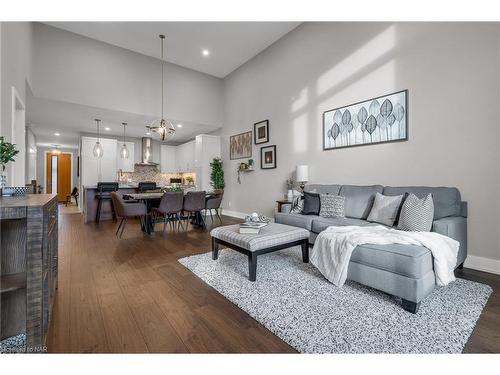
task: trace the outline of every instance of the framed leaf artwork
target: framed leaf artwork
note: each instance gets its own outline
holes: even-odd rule
[[[230,160],[240,159],[245,158],[251,158],[252,154],[252,131],[247,131],[249,132],[241,133],[236,135],[230,136]]]
[[[261,169],[272,169],[276,168],[276,145],[269,145],[271,146],[267,146],[261,147]]]
[[[348,147],[408,140],[408,89],[397,92],[326,111],[323,114],[323,150],[328,150]]]
[[[259,144],[269,142],[269,120],[265,120],[254,124],[254,140],[255,144]]]

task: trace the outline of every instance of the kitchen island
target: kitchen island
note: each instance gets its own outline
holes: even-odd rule
[[[84,219],[84,223],[94,222],[96,217],[98,201],[96,198],[96,194],[98,193],[97,186],[93,185],[94,186],[84,186],[83,191],[82,210]],[[111,220],[112,218],[111,200],[104,200],[102,204],[100,220]],[[121,195],[121,196],[130,194],[137,193],[137,185],[130,184],[126,185],[120,185],[117,193]],[[185,191],[195,189],[194,184],[193,186],[183,185],[182,187]],[[170,186],[158,186],[158,188],[168,187]]]

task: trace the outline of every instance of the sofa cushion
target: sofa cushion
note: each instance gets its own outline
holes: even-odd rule
[[[346,185],[342,185],[339,195],[346,197],[345,206],[345,213],[347,217],[365,220],[368,216],[372,207],[375,194],[377,193],[382,193],[383,189],[381,185],[364,186]]]
[[[460,216],[461,212],[461,196],[459,191],[457,188],[447,187],[430,187],[420,186],[396,187],[386,186],[383,190],[383,195],[400,195],[406,193],[412,193],[420,198],[426,197],[429,193],[432,194],[434,205],[434,220],[450,216]]]
[[[433,269],[433,265],[432,256],[430,250],[424,247],[415,245],[404,245],[400,244],[378,245],[366,244],[357,246],[352,253],[350,261],[384,270],[411,278],[420,278]]]
[[[344,205],[345,201],[345,197],[337,195],[327,194],[320,194],[320,209],[319,216],[323,217],[332,218],[345,218],[345,209]]]
[[[370,224],[372,224],[364,220],[355,219],[351,218],[331,218],[317,217],[312,222],[312,232],[319,233],[321,232],[330,226],[351,226],[349,225],[364,226]]]
[[[296,214],[277,212],[275,215],[275,222],[292,226],[303,228],[311,231],[312,227],[312,223],[314,219],[319,218],[319,216],[315,215],[308,215]]]
[[[400,209],[402,198],[403,200],[403,195],[395,196],[386,196],[376,192],[373,205],[367,220],[371,222],[375,222],[383,224],[389,226],[393,226],[397,216]]]
[[[307,184],[304,189],[304,191],[308,192],[312,192],[320,194],[326,194],[339,195],[339,193],[341,185],[331,184],[333,185],[312,184]]]

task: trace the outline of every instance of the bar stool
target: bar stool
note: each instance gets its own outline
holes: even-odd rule
[[[139,182],[138,185],[138,190],[141,194],[142,193],[146,192],[150,190],[155,190],[157,189],[157,185],[156,182]]]
[[[97,187],[97,192],[96,197],[98,200],[98,204],[96,213],[96,217],[95,222],[99,223],[103,200],[106,200],[110,202],[112,213],[113,220],[116,220],[116,214],[114,206],[111,197],[111,192],[115,192],[119,189],[119,184],[115,182],[98,182]]]

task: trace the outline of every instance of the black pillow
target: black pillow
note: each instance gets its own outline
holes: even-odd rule
[[[317,193],[304,192],[304,205],[303,209],[302,214],[307,215],[319,215],[320,207],[320,195]]]

